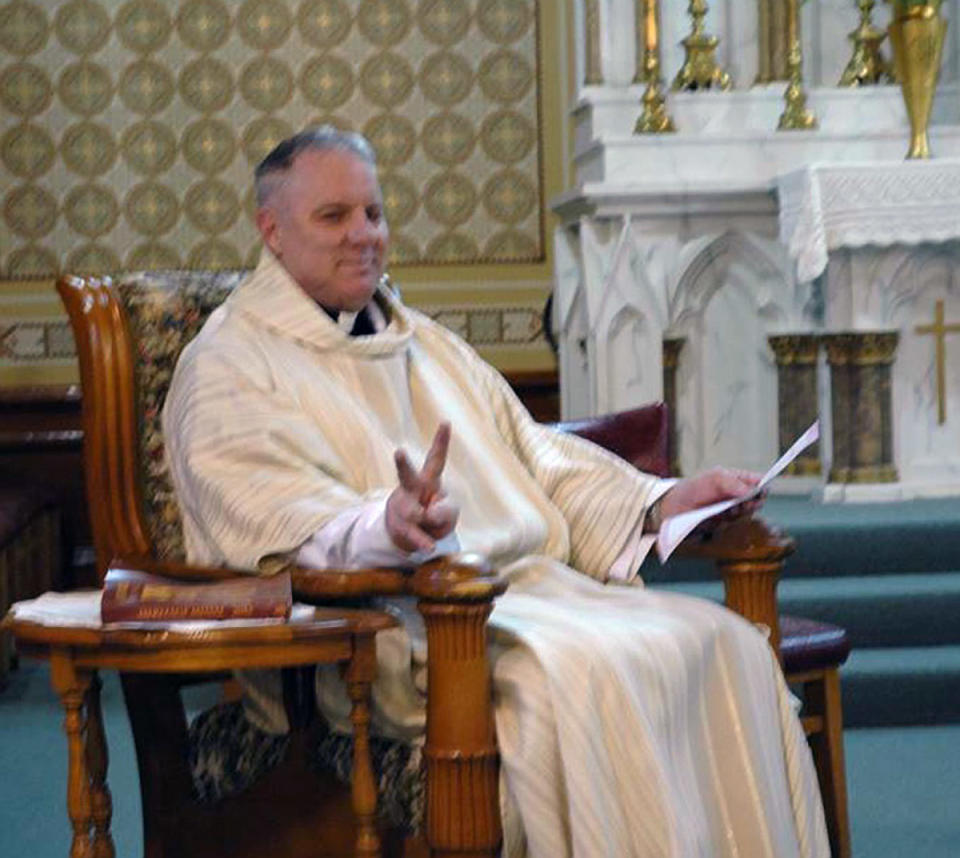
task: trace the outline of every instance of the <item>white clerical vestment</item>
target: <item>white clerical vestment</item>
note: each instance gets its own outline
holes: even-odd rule
[[[370,336],[349,337],[303,292],[268,252],[256,270],[213,315],[179,362],[163,414],[166,444],[183,520],[189,560],[255,570],[271,555],[291,555],[345,510],[385,500],[397,483],[393,452],[402,445],[415,463],[422,460],[441,420],[454,427],[443,484],[461,508],[456,532],[463,550],[484,553],[511,583],[489,618],[497,733],[502,760],[506,855],[544,858],[826,858],[829,852],[814,767],[782,675],[761,632],[728,610],[703,600],[606,582],[609,569],[635,536],[657,481],[587,442],[535,424],[501,377],[451,333],[382,292],[376,297],[389,312],[387,329]],[[393,603],[405,626],[378,636],[378,678],[374,688],[374,729],[415,742],[424,729],[425,639],[411,604]],[[320,688],[321,706],[334,725],[342,723],[346,702],[328,672]],[[283,719],[282,707],[262,697],[253,713],[265,727]]]

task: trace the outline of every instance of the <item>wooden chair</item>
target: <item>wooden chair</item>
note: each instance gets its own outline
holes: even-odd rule
[[[103,570],[115,555],[148,568],[187,577],[223,577],[231,571],[182,565],[183,550],[178,515],[164,467],[158,414],[179,352],[242,277],[240,272],[169,272],[162,275],[135,275],[120,281],[63,277],[57,285],[73,325],[82,375],[87,487],[99,569]],[[427,737],[425,746],[426,812],[421,835],[414,838],[385,833],[384,855],[495,856],[499,847],[498,758],[494,733],[489,666],[485,646],[485,621],[503,585],[479,557],[441,559],[411,572],[395,570],[333,571],[294,569],[296,597],[317,602],[406,593],[415,594],[426,624],[428,641]],[[182,755],[182,708],[171,700],[171,689],[124,681],[136,744],[144,803],[146,856],[171,856],[172,826],[198,813],[186,790]],[[725,582],[727,606],[771,628],[771,643],[779,650],[781,634],[775,599],[776,579],[793,542],[757,518],[728,523],[688,550],[717,562]],[[286,855],[349,855],[353,826],[347,797],[330,780],[321,780],[310,795],[315,810],[303,854],[290,846]],[[268,807],[272,827],[298,824],[275,815],[285,809],[269,798],[286,774],[282,768],[274,772],[267,787],[219,811],[225,829],[255,806]],[[214,839],[190,854],[239,856],[263,854],[270,832],[223,853]],[[172,721],[176,724],[169,746],[154,740]],[[610,442],[613,450],[636,462],[635,451]],[[298,780],[296,791],[312,789]],[[590,427],[571,427],[582,434]]]

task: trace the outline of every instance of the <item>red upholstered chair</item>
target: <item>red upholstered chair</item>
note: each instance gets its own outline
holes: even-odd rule
[[[180,577],[224,577],[235,572],[184,565],[178,512],[165,469],[159,415],[178,353],[241,278],[240,272],[167,272],[126,277],[122,282],[64,277],[58,284],[75,334],[82,375],[87,489],[99,569],[103,571],[114,556]],[[426,813],[421,834],[410,839],[385,831],[384,855],[494,857],[499,851],[498,761],[484,627],[493,600],[505,587],[479,558],[444,559],[413,570],[293,570],[295,594],[302,600],[336,602],[375,595],[414,594],[424,617],[428,639],[427,734],[424,755]],[[191,856],[243,858],[274,853],[281,827],[286,857],[350,854],[354,840],[349,795],[332,777],[308,777],[295,753],[248,792],[213,809],[198,807],[190,795],[191,776],[186,759],[184,707],[175,699],[178,677],[127,678],[124,683],[140,768],[147,858],[173,858],[170,843],[189,842]],[[725,580],[727,605],[771,628],[774,647],[781,643],[775,600],[776,579],[785,556],[792,550],[792,541],[757,518],[728,523],[689,550],[716,561]],[[575,427],[629,460],[658,472],[665,470],[665,412],[659,407]],[[656,455],[649,460],[643,439],[653,443]]]
[[[835,625],[806,618],[768,613],[775,604],[776,574],[763,585],[774,588],[771,598],[762,603],[738,599],[736,580],[727,580],[727,604],[748,618],[769,625],[788,682],[800,691],[803,702],[801,719],[813,752],[827,819],[833,858],[849,858],[851,848],[846,794],[839,667],[846,661],[850,646],[845,630]],[[665,403],[656,403],[641,408],[583,420],[556,424],[560,430],[574,432],[599,444],[644,471],[662,476],[669,476],[668,441],[668,413]],[[707,541],[681,545],[680,554],[714,556],[723,568],[739,565],[728,553],[729,549],[714,542],[719,536],[722,543],[731,540],[730,526],[724,526]],[[761,529],[757,534],[759,551],[781,539],[784,556],[793,551],[793,541],[769,534],[763,537]],[[744,534],[756,524],[745,522],[733,525],[733,530],[745,529]]]

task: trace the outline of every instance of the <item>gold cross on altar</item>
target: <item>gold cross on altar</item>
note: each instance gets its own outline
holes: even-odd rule
[[[946,333],[960,333],[960,323],[944,324],[944,300],[937,300],[935,307],[935,316],[933,325],[920,325],[915,328],[916,333],[921,335],[931,334],[936,338],[935,347],[935,355],[937,375],[938,409],[938,424],[943,425],[946,421],[946,360],[945,343]]]

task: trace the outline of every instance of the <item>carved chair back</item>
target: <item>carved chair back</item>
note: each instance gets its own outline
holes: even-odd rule
[[[160,422],[162,408],[176,362],[183,348],[199,331],[209,315],[245,276],[243,271],[172,271],[134,274],[116,280],[65,276],[56,285],[69,315],[76,342],[82,377],[86,481],[99,575],[103,575],[112,557],[128,555],[149,556],[168,561],[183,561],[184,553],[181,522],[168,471]]]

